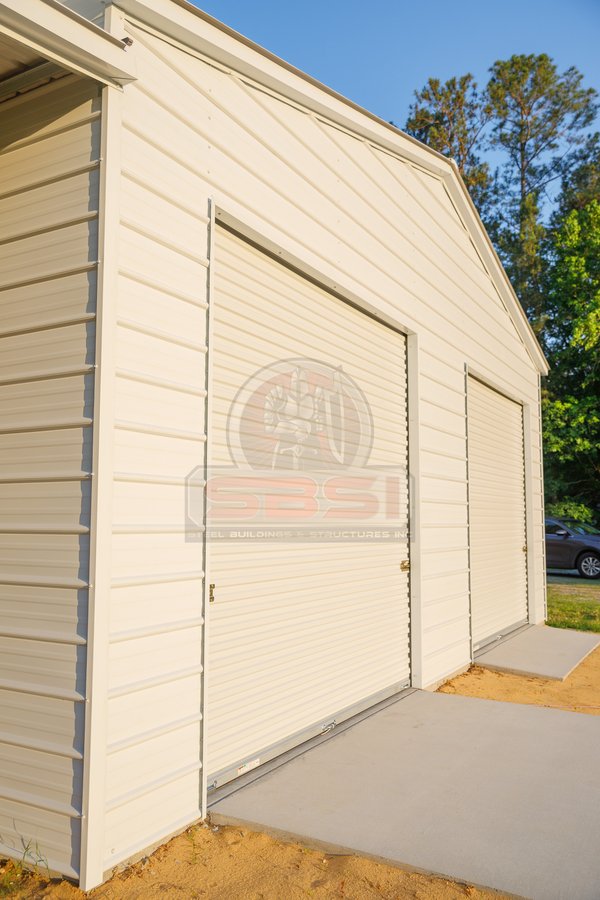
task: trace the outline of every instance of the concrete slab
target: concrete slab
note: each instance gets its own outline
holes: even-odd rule
[[[214,821],[241,823],[323,848],[352,851],[413,868],[539,900],[597,900],[600,895],[600,855],[597,848],[600,825],[600,770],[597,763],[600,740],[600,718],[558,710],[417,691],[267,774],[212,806]]]
[[[550,627],[545,625],[538,625],[529,627],[476,656],[476,664],[490,669],[519,674],[531,675],[550,679],[563,680],[600,644],[600,635],[592,633]]]

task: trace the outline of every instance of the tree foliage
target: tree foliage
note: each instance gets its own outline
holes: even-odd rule
[[[560,75],[549,55],[514,55],[507,60],[494,62],[487,88],[487,96],[492,112],[491,146],[504,152],[505,160],[497,174],[497,189],[503,199],[498,211],[497,244],[511,281],[536,332],[541,334],[545,321],[545,304],[541,277],[543,268],[542,249],[544,230],[540,213],[541,202],[552,183],[566,176],[577,157],[576,152],[585,142],[596,113],[596,91],[582,86],[583,75],[573,66]]]
[[[488,105],[484,101],[473,76],[469,73],[458,78],[452,78],[444,83],[435,78],[430,78],[422,90],[415,92],[415,102],[411,105],[406,127],[407,132],[439,152],[455,160],[460,173],[481,213],[488,205],[491,180],[489,165],[481,159],[483,133],[489,121],[490,112]]]
[[[550,313],[547,325],[547,341],[552,368],[544,390],[544,431],[547,495],[551,502],[568,497],[595,507],[600,499],[600,201],[593,199],[580,208],[575,207],[558,220],[549,241],[546,280]]]
[[[580,209],[592,200],[600,198],[600,135],[592,134],[583,146],[576,151],[572,160],[574,164],[564,175],[561,193],[558,198],[557,208],[554,216],[555,220],[565,216],[571,209]]]
[[[507,185],[521,203],[530,194],[538,195],[556,179],[564,177],[576,149],[585,142],[588,130],[596,115],[596,91],[582,86],[583,75],[573,66],[560,75],[550,57],[545,54],[535,55],[514,55],[509,60],[495,62],[490,71],[491,75],[487,88],[487,94],[493,115],[492,145],[505,151],[507,158],[504,169]]]
[[[571,519],[585,522],[593,524],[595,517],[595,511],[589,506],[584,503],[571,500],[563,500],[559,501],[550,501],[545,504],[546,513],[550,516],[554,516],[563,519]]]
[[[445,82],[432,78],[415,95],[406,125],[407,132],[444,154],[453,157],[502,259],[517,294],[536,332],[542,336],[545,320],[545,298],[542,281],[544,267],[543,244],[546,231],[543,212],[555,181],[566,179],[577,164],[582,177],[587,177],[580,166],[598,142],[589,132],[597,111],[597,91],[583,86],[583,75],[573,66],[561,74],[548,54],[514,56],[493,63],[486,88],[480,90],[471,74],[451,78]],[[484,157],[490,148],[498,153],[501,161],[493,173]]]
[[[503,262],[524,309],[550,361],[551,371],[543,392],[546,482],[548,499],[554,508],[600,509],[600,153],[600,135],[591,132],[597,110],[597,93],[583,84],[583,75],[573,66],[561,74],[547,54],[514,55],[491,65],[489,83],[480,90],[471,74],[442,81],[431,78],[415,96],[405,130],[442,153],[454,158]],[[485,154],[491,150],[497,165],[492,173]]]

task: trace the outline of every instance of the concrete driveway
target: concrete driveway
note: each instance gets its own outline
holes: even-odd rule
[[[210,810],[215,821],[242,823],[319,846],[354,851],[398,864],[539,900],[597,900],[600,896],[600,717],[530,706],[415,691],[217,802]]]

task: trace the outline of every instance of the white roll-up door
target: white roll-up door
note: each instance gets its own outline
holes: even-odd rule
[[[468,446],[471,607],[473,646],[475,650],[492,639],[527,621],[527,585],[523,418],[521,406],[470,376],[468,382]]]
[[[219,521],[209,512],[208,573],[212,596],[208,627],[206,729],[209,784],[218,786],[409,685],[409,633],[406,337],[356,309],[225,229],[216,228],[213,298],[209,497],[223,498],[214,482],[231,472],[235,507],[242,510],[238,537],[218,530]],[[267,481],[283,472],[303,497],[292,537],[278,530],[278,508],[266,537],[247,538],[246,526],[255,527],[247,482],[258,474]],[[347,538],[345,512],[347,504],[358,509],[364,530]],[[321,520],[323,495],[332,500],[333,518]],[[319,491],[306,488],[314,477]]]

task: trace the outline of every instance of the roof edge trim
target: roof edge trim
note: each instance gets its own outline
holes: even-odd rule
[[[461,216],[466,222],[473,221],[475,227],[467,228],[484,263],[488,268],[501,297],[528,351],[540,374],[547,375],[549,371],[549,364],[523,308],[481,219],[478,211],[459,172],[456,162],[453,158],[450,162],[453,171],[446,176],[445,181],[446,187]]]
[[[126,44],[98,26],[64,6],[57,0],[0,0],[0,34],[34,51],[40,56],[68,70],[111,86],[120,87],[136,79],[133,57],[126,53]]]

